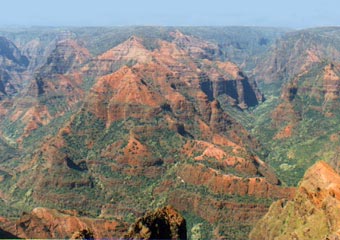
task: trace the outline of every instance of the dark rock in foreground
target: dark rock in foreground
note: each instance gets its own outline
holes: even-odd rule
[[[158,209],[153,212],[146,213],[144,217],[140,218],[131,226],[129,232],[122,238],[127,239],[187,239],[187,235],[186,222],[184,218],[174,209],[170,206],[163,207],[165,208]]]

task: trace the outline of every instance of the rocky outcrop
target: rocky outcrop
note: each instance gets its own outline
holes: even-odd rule
[[[165,208],[158,209],[153,212],[146,213],[143,217],[138,219],[130,228],[127,234],[122,238],[127,239],[187,239],[187,233],[186,222],[184,218],[174,209],[170,206],[163,207]]]
[[[88,240],[94,239],[94,236],[92,231],[88,229],[83,229],[81,230],[76,232],[72,235],[71,239],[83,239],[85,240],[90,239]]]
[[[60,211],[52,209],[42,208],[35,208],[29,213],[25,213],[15,222],[10,222],[0,223],[4,230],[20,238],[41,238],[45,239],[58,238],[71,238],[78,239],[87,236],[92,236],[92,238],[110,238],[120,236],[126,229],[125,225],[117,221],[112,220],[112,221],[101,219],[95,219],[78,216],[76,211]]]
[[[278,239],[336,239],[340,237],[340,219],[339,214],[340,210],[339,206],[340,202],[340,177],[329,165],[324,162],[318,162],[306,172],[304,177],[299,186],[294,200],[280,200],[272,204],[268,212],[255,226],[250,235],[250,239]]]

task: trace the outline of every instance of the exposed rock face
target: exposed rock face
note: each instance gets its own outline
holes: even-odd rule
[[[14,222],[0,223],[1,226],[7,231],[19,238],[41,238],[45,239],[58,238],[69,238],[73,236],[76,240],[83,236],[88,236],[92,235],[92,238],[110,238],[121,235],[125,230],[126,226],[116,221],[111,221],[100,219],[94,219],[83,217],[79,217],[76,212],[68,211],[63,211],[63,212],[52,209],[42,208],[34,208],[31,213],[24,213],[18,221]]]
[[[250,239],[327,239],[336,239],[340,237],[340,219],[339,215],[340,211],[340,176],[328,165],[324,162],[318,162],[307,171],[298,188],[296,196],[293,201],[280,200],[272,204],[269,211],[255,226],[250,235]]]
[[[146,213],[143,217],[138,219],[130,228],[128,233],[122,238],[127,239],[187,239],[187,233],[186,222],[184,218],[175,210],[170,206],[168,206],[161,209],[157,209],[156,211]]]
[[[254,106],[263,101],[264,99],[263,95],[259,91],[255,82],[248,79],[242,72],[238,66],[233,63],[229,62],[216,62],[218,68],[211,68],[212,64],[208,61],[204,61],[203,67],[207,67],[207,73],[202,73],[200,76],[202,80],[200,84],[202,89],[207,95],[210,100],[217,98],[223,102],[227,102],[230,104],[239,106],[241,109],[245,109],[249,107]],[[222,96],[227,99],[217,97]]]

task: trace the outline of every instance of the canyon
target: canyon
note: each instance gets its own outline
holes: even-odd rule
[[[175,222],[186,222],[186,235],[170,235],[180,238],[199,236],[205,238],[246,239],[253,226],[263,229],[264,221],[278,212],[274,207],[296,202],[301,196],[301,190],[304,180],[298,185],[306,170],[322,158],[338,172],[339,98],[340,65],[337,43],[340,32],[339,28],[324,28],[298,31],[264,28],[239,28],[163,27],[127,27],[123,28],[81,28],[0,30],[0,97],[0,214],[1,218],[0,227],[4,232],[22,238],[64,238],[91,233],[95,238],[126,237],[136,238],[156,236],[149,227],[142,227],[143,223],[153,221],[149,211],[156,209],[155,215],[168,219],[168,213],[175,218]],[[127,227],[137,219],[134,233]],[[330,171],[334,171],[325,163],[317,163]],[[174,228],[183,228],[165,221]],[[250,236],[261,236],[253,231]]]

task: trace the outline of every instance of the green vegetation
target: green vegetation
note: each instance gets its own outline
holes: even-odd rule
[[[21,215],[22,211],[22,209],[17,209],[7,204],[1,199],[0,200],[0,209],[2,209],[1,214],[1,216],[6,218],[9,219],[17,219],[17,217]]]
[[[203,219],[199,217],[198,216],[186,211],[182,212],[184,218],[186,219],[187,227],[187,234],[188,239],[199,240],[208,239],[212,239],[212,236],[213,226]]]

